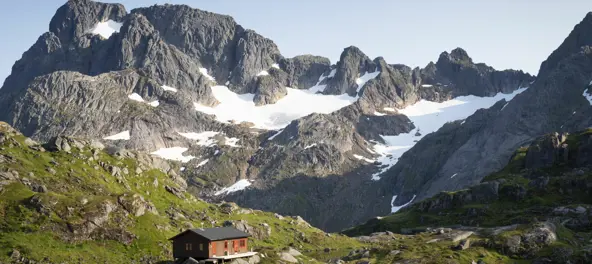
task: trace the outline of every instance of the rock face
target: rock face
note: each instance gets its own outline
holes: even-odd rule
[[[545,136],[536,140],[530,144],[527,154],[526,153],[525,167],[534,169],[546,167],[549,167],[556,164],[565,163],[568,161],[569,156],[568,144],[565,142],[568,135],[555,133],[555,134]]]

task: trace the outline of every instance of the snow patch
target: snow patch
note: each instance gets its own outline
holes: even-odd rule
[[[268,140],[272,140],[283,132],[283,129],[280,130],[275,134],[268,138]]]
[[[500,111],[504,111],[503,110],[509,103],[508,101],[501,109]]]
[[[237,144],[240,139],[232,137],[233,138],[225,137],[225,145],[232,147],[241,147],[241,146]]]
[[[396,112],[396,109],[388,107],[384,107],[383,110],[386,111],[392,112]]]
[[[369,163],[374,163],[375,161],[371,159],[369,159],[365,157],[360,155],[355,154],[353,155],[356,159],[365,161]]]
[[[372,175],[372,180],[380,180],[379,176],[396,164],[399,158],[404,153],[412,147],[422,138],[426,135],[436,131],[445,124],[452,121],[465,119],[479,109],[490,107],[500,100],[504,99],[508,101],[518,94],[526,90],[528,88],[521,88],[509,94],[499,93],[492,97],[462,96],[440,103],[422,100],[414,104],[403,109],[399,109],[398,112],[407,116],[417,128],[409,133],[400,134],[396,136],[390,136],[380,135],[385,142],[385,144],[378,143],[373,146],[374,151],[381,156],[376,159],[381,164],[381,169],[376,173]],[[421,129],[421,136],[414,135]]]
[[[279,64],[272,64],[271,68],[272,67],[273,68],[280,69],[280,68]]]
[[[376,72],[369,73],[367,72],[363,75],[355,80],[355,81],[358,86],[356,91],[359,93],[362,87],[369,81],[377,77],[380,73],[380,71],[376,71]]]
[[[379,111],[375,111],[374,114],[376,116],[385,116],[386,114],[378,112]]]
[[[337,71],[337,69],[332,69],[328,76],[326,77],[329,78],[333,78],[335,75]]]
[[[427,87],[425,88],[433,87],[433,85],[429,84],[422,84],[421,87]]]
[[[450,178],[451,178],[451,179],[458,175],[458,173],[453,174]]]
[[[217,141],[213,138],[221,132],[209,131],[197,133],[193,132],[183,133],[179,132],[177,133],[186,138],[197,141],[197,145],[205,147],[210,147],[216,145]],[[225,137],[225,145],[232,147],[242,147],[237,144],[240,139],[232,137],[233,138]]]
[[[238,191],[243,190],[250,186],[252,184],[249,180],[245,179],[243,179],[238,181],[232,185],[228,187],[223,188],[223,189],[215,193],[215,195],[227,194]]]
[[[260,72],[256,75],[259,76],[265,76],[269,75],[268,71],[264,70]]]
[[[128,96],[128,98],[131,100],[143,103],[146,103],[151,106],[154,107],[155,107],[159,106],[159,102],[158,100],[151,102],[148,103],[138,94],[137,93],[133,93]]]
[[[206,159],[202,161],[195,167],[198,168],[204,166],[209,160],[210,159]]]
[[[116,32],[119,32],[123,24],[112,20],[107,20],[109,21],[101,22],[97,23],[91,30],[91,34],[99,35],[105,39],[107,39],[113,34]]]
[[[208,70],[205,68],[199,68],[200,73],[205,76],[205,77],[211,81],[215,82],[215,78],[208,74]]]
[[[140,102],[145,102],[142,97],[138,94],[137,93],[133,93],[127,97],[129,98],[129,99]]]
[[[189,149],[188,148],[178,147],[173,147],[171,148],[161,148],[158,150],[151,153],[153,155],[158,156],[164,159],[178,161],[185,163],[195,158],[194,156],[185,156],[181,155],[186,151]]]
[[[131,136],[129,131],[123,131],[123,132],[103,138],[105,140],[130,140]]]
[[[412,199],[410,201],[403,205],[399,206],[395,206],[394,203],[397,197],[397,195],[394,195],[391,201],[391,213],[395,213],[401,209],[401,208],[405,207],[411,203],[416,197],[416,195],[414,195]]]
[[[168,86],[164,85],[160,87],[164,88],[163,89],[163,90],[172,92],[176,93],[178,90],[175,88]]]
[[[214,137],[220,133],[221,132],[210,131],[206,131],[204,132],[196,133],[192,132],[186,133],[177,133],[184,137],[193,140],[197,141],[197,145],[202,146],[209,147],[215,145],[216,141],[212,138]]]
[[[591,106],[592,104],[592,96],[588,91],[588,89],[586,89],[583,94],[583,95],[589,102]],[[592,83],[591,84],[592,86]]]
[[[318,145],[315,143],[310,145],[309,145],[304,148],[305,150],[316,146]]]

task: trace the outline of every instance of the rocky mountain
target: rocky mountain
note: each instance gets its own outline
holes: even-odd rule
[[[384,175],[385,186],[397,195],[396,205],[406,204],[414,197],[418,201],[432,196],[443,190],[456,190],[479,183],[481,179],[487,175],[503,168],[505,163],[510,159],[515,149],[527,144],[541,135],[554,131],[572,131],[588,128],[592,123],[590,119],[591,107],[588,90],[592,84],[592,13],[588,13],[581,23],[577,25],[557,50],[556,49],[542,65],[536,80],[528,89],[503,106],[495,107],[474,115],[461,122],[453,123],[426,137],[413,148],[404,154],[396,165]]]
[[[101,3],[88,0],[70,0],[55,13],[49,28],[14,65],[11,73],[0,90],[0,120],[4,120],[35,140],[47,141],[59,135],[102,140],[105,145],[145,152],[168,159],[184,170],[179,173],[188,181],[188,189],[195,195],[212,201],[231,200],[243,206],[302,216],[313,224],[326,230],[338,230],[390,212],[393,193],[405,199],[416,193],[422,198],[441,190],[476,182],[482,174],[459,175],[457,184],[435,182],[442,174],[429,174],[439,168],[436,163],[424,172],[426,163],[420,163],[422,172],[413,183],[405,183],[400,166],[412,166],[399,151],[434,138],[427,135],[441,127],[418,127],[420,122],[404,110],[420,103],[430,102],[444,106],[462,97],[483,100],[448,121],[464,118],[480,108],[487,108],[503,97],[509,99],[533,82],[533,76],[514,70],[498,71],[482,63],[475,63],[462,48],[442,53],[436,62],[415,70],[401,64],[389,64],[381,57],[371,59],[356,47],[345,47],[338,62],[332,65],[327,58],[309,55],[285,58],[272,41],[237,24],[232,18],[180,5],[159,5],[127,11],[122,5]],[[467,118],[465,134],[473,136],[486,131],[480,123],[501,130],[490,119],[497,115],[491,109],[477,111],[476,117]],[[386,139],[406,138],[403,147]],[[425,152],[425,157],[448,150],[442,141],[443,150]],[[441,129],[456,132],[458,123]],[[517,107],[509,104],[505,112]],[[527,94],[537,94],[530,87]]]

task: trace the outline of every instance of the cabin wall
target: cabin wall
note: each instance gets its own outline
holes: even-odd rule
[[[212,241],[210,245],[211,248],[209,257],[229,255],[244,253],[248,252],[248,238],[242,238],[240,239],[234,239],[226,240]],[[240,240],[244,240],[244,245],[242,248],[240,245]]]
[[[184,258],[191,257],[195,259],[204,259],[209,258],[209,241],[206,239],[192,232],[189,232],[177,238],[173,241],[173,258]],[[203,246],[200,249],[200,243]]]

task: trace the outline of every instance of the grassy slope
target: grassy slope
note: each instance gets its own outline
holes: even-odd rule
[[[399,212],[380,219],[373,219],[362,225],[345,230],[343,233],[353,236],[388,230],[395,232],[400,232],[406,230],[422,230],[427,227],[450,226],[460,225],[486,227],[496,227],[519,224],[518,230],[503,232],[499,238],[519,234],[531,223],[547,219],[551,220],[551,211],[559,206],[575,207],[581,204],[592,204],[592,197],[585,188],[566,189],[566,182],[592,182],[592,172],[585,170],[583,174],[574,172],[574,166],[571,161],[566,164],[558,164],[554,167],[532,171],[524,170],[524,164],[527,148],[520,148],[515,154],[507,166],[502,170],[485,177],[482,182],[501,180],[504,182],[500,185],[500,199],[489,203],[471,203],[440,211],[428,212],[421,211],[416,204]],[[592,235],[591,230],[571,230],[559,224],[557,233],[558,241],[539,253],[543,256],[549,254],[557,247],[568,247],[577,252],[587,245],[584,243],[578,243],[574,237],[581,237],[580,241],[588,241]],[[570,135],[567,141],[570,150],[570,158],[574,156],[580,140],[592,134],[592,129]],[[527,194],[525,198],[519,200],[503,195],[501,191],[504,187],[508,189],[521,187],[527,190]],[[534,179],[528,175],[548,175],[550,180],[545,190],[539,190],[529,184]],[[456,192],[443,192],[427,200],[441,199],[445,196],[452,196]],[[496,237],[484,237],[483,239],[494,242]],[[498,258],[495,263],[505,262]],[[495,249],[488,252],[496,255]]]
[[[187,194],[183,200],[164,190],[165,185],[176,186],[165,173],[154,169],[135,175],[138,164],[132,159],[119,160],[102,152],[99,160],[87,161],[92,155],[90,149],[73,149],[71,154],[59,152],[39,152],[24,146],[24,136],[15,135],[15,141],[9,140],[0,145],[0,155],[12,157],[14,162],[0,164],[0,171],[16,171],[23,178],[47,186],[49,193],[36,193],[19,181],[6,185],[0,191],[0,263],[8,262],[10,251],[16,249],[29,258],[35,260],[47,260],[53,263],[131,263],[142,260],[163,261],[171,259],[169,238],[190,225],[209,227],[211,223],[203,221],[199,215],[207,215],[219,225],[226,220],[247,220],[249,225],[258,228],[263,223],[269,224],[272,230],[270,238],[262,240],[253,239],[252,246],[263,251],[277,251],[284,247],[291,245],[310,255],[325,248],[358,248],[362,243],[340,235],[327,236],[320,230],[291,223],[291,218],[280,220],[272,214],[258,211],[245,214],[224,214],[219,206],[200,201]],[[112,213],[108,222],[98,234],[121,233],[117,230],[127,230],[137,237],[132,243],[127,245],[116,240],[102,237],[78,238],[68,230],[68,224],[80,223],[86,214],[92,214],[100,203],[110,200],[117,205],[117,197],[125,193],[140,194],[148,201],[153,203],[158,211],[158,216],[150,213],[137,217],[119,211]],[[125,177],[129,190],[114,177],[100,166],[100,161],[128,169],[130,173]],[[52,208],[49,215],[42,214],[29,205],[29,200],[36,194]],[[182,212],[186,219],[173,220],[166,212]],[[299,238],[299,233],[304,233],[309,242]],[[53,168],[57,172],[54,176],[45,168]],[[89,202],[82,206],[81,199],[85,199]],[[156,179],[159,183],[158,187],[153,186]],[[268,257],[267,262],[275,262]],[[58,165],[49,162],[54,160]]]

